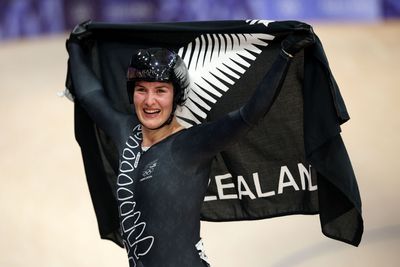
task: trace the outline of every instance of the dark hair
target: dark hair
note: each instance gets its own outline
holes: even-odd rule
[[[190,83],[188,70],[185,64],[179,55],[173,51],[165,48],[150,48],[146,49],[139,49],[132,55],[127,74],[127,90],[130,103],[133,103],[133,92],[136,81],[149,81],[172,82],[174,89],[173,112],[175,111],[177,105],[183,105],[186,99],[187,91]]]

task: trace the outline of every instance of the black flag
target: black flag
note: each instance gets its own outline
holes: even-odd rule
[[[240,141],[215,157],[210,175],[209,186],[202,208],[202,219],[209,221],[252,220],[294,214],[319,214],[323,233],[327,236],[357,246],[361,239],[363,228],[360,197],[356,180],[350,161],[340,135],[340,125],[349,119],[346,108],[330,69],[320,41],[296,56],[290,67],[281,92],[266,117]],[[91,55],[91,67],[101,81],[115,109],[121,112],[134,113],[126,95],[126,72],[130,57],[135,49],[153,47],[166,47],[177,52],[187,65],[191,78],[190,91],[185,105],[177,109],[177,115],[181,123],[187,127],[207,121],[214,120],[244,104],[267,72],[280,49],[280,41],[293,31],[297,21],[274,22],[259,20],[223,21],[167,23],[119,24],[88,23],[82,35],[84,46]],[[111,239],[120,245],[118,212],[115,191],[118,168],[118,156],[113,143],[92,121],[79,105],[75,105],[75,134],[82,151],[86,175],[102,238]],[[68,73],[66,87],[73,90]]]

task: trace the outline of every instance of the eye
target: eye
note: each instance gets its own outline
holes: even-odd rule
[[[134,88],[134,91],[137,92],[145,92],[145,88],[140,86],[138,86]]]
[[[167,92],[168,91],[164,88],[158,88],[156,92],[159,94],[162,94]]]

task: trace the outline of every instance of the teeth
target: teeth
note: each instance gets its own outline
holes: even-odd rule
[[[144,110],[144,112],[150,114],[154,114],[160,112],[159,110]]]

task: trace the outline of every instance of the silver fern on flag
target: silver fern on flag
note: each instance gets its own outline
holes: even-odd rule
[[[223,96],[248,69],[256,59],[256,55],[263,51],[257,46],[267,46],[269,41],[274,39],[273,35],[262,33],[253,34],[247,33],[245,34],[204,34],[199,36],[185,47],[180,48],[178,52],[188,68],[190,77],[190,84],[186,102],[182,107],[178,108],[176,114],[180,123],[185,126],[190,127],[199,123],[206,118],[213,105]]]
[[[267,27],[270,22],[275,22],[272,20],[246,20],[246,24],[247,23],[251,25],[258,24],[263,24]]]

